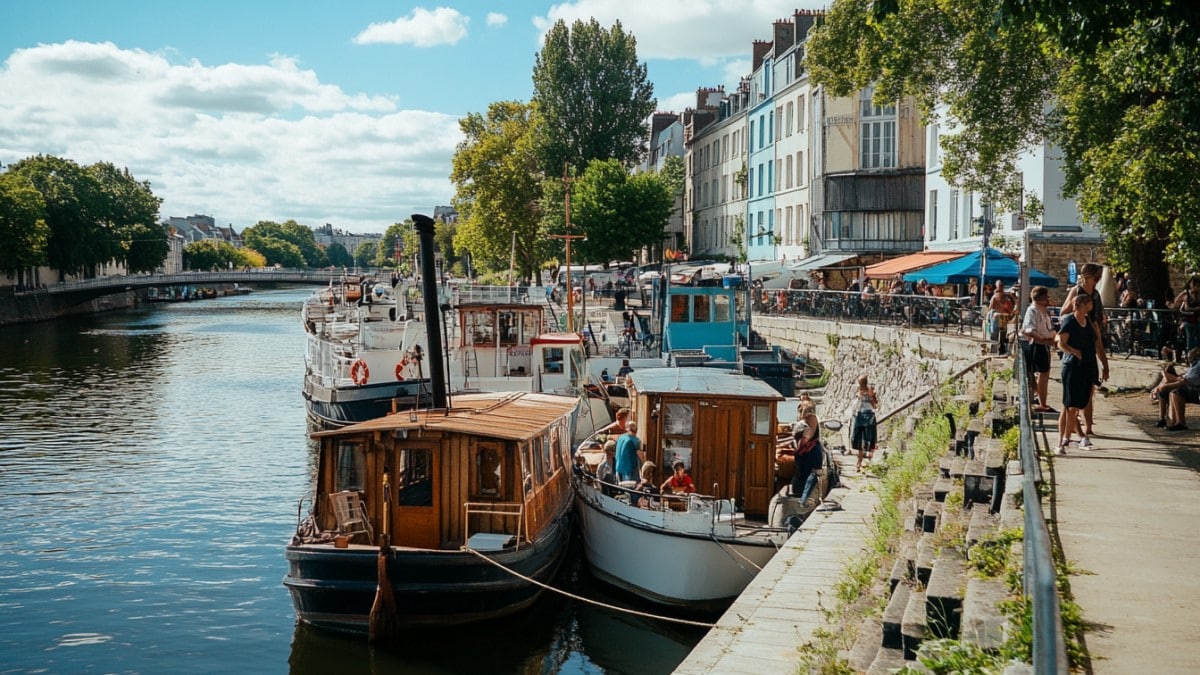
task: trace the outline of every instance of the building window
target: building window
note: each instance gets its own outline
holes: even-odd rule
[[[937,237],[937,189],[930,190],[928,199],[929,205],[928,225],[929,231],[929,241],[936,241]]]
[[[755,127],[755,121],[751,120],[749,130],[749,142],[751,146],[749,150],[753,151],[753,143]]]
[[[797,130],[802,132],[806,129],[805,110],[805,100],[803,96],[799,96],[796,101],[797,119]]]
[[[860,110],[861,124],[860,168],[869,169],[896,168],[896,107],[894,103],[886,106],[875,106],[870,99],[874,88],[866,88],[863,93]]]
[[[933,167],[939,165],[939,127],[937,123],[932,123],[929,128],[928,166]]]
[[[765,144],[764,138],[765,138],[765,115],[760,115],[758,122],[758,135],[757,139],[758,145],[757,147],[761,149]],[[751,133],[753,137],[753,129]]]
[[[959,190],[952,190],[950,194],[950,199],[948,213],[949,218],[948,233],[948,238],[953,240],[958,238],[959,210]]]
[[[775,133],[774,135],[775,141],[781,140],[782,125],[783,115],[783,108],[784,107],[780,106],[775,109],[775,113],[773,119],[778,118],[781,122],[781,127],[775,129]]]
[[[789,101],[786,107],[786,135],[790,137],[793,133],[794,111],[794,103]]]
[[[785,183],[787,188],[791,188],[793,185],[793,158],[789,154],[786,158],[785,168],[786,174],[786,179]]]
[[[759,163],[758,168],[757,196],[762,196],[764,192],[764,184],[763,165]]]
[[[804,167],[803,156],[803,151],[798,151],[796,154],[797,185],[802,185],[807,184],[807,178]]]

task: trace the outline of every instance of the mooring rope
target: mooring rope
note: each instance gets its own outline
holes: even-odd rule
[[[670,617],[625,608],[601,602],[577,595],[549,585],[531,578],[511,569],[471,548],[464,546],[460,549],[468,552],[518,578],[563,596],[601,608],[650,619],[706,628],[715,628],[717,624]]]

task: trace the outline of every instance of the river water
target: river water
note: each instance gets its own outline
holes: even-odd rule
[[[0,592],[0,673],[325,672],[422,673],[666,673],[674,669],[703,635],[703,630],[631,617],[551,594],[518,618],[449,631],[413,633],[395,650],[369,650],[364,640],[327,634],[297,625],[288,593],[280,583],[286,569],[282,551],[296,524],[298,501],[309,488],[314,463],[301,391],[304,339],[298,311],[311,289],[293,288],[188,303],[152,305],[118,313],[0,328]],[[577,595],[618,603],[592,581],[576,558],[555,583]]]

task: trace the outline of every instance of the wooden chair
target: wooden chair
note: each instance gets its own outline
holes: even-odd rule
[[[366,534],[369,543],[374,541],[374,535],[363,504],[358,491],[344,491],[328,494],[337,523],[339,533],[349,535],[353,538],[360,534]]]

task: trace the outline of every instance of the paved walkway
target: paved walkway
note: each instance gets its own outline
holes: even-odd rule
[[[1196,673],[1200,667],[1200,475],[1195,471],[1197,449],[1188,445],[1197,441],[1200,418],[1192,419],[1192,431],[1175,434],[1156,431],[1153,437],[1138,425],[1156,420],[1157,412],[1145,394],[1134,398],[1096,397],[1094,449],[1081,450],[1072,445],[1067,455],[1054,459],[1055,499],[1046,518],[1057,519],[1059,536],[1066,559],[1080,572],[1070,577],[1071,589],[1090,627],[1085,637],[1093,673]],[[1057,439],[1056,427],[1046,428],[1052,443]]]
[[[1062,550],[1077,572],[1070,577],[1071,588],[1089,629],[1083,639],[1092,658],[1088,672],[1100,674],[1155,673],[1194,673],[1200,671],[1200,411],[1193,410],[1192,431],[1173,434],[1148,427],[1157,417],[1157,409],[1144,394],[1097,396],[1095,448],[1084,450],[1072,445],[1066,456],[1056,457],[1048,475],[1056,484],[1053,502],[1047,505],[1047,518],[1057,521]],[[844,510],[809,519],[674,672],[689,675],[709,673],[786,673],[798,670],[800,656],[796,648],[810,639],[820,623],[819,606],[832,603],[831,591],[850,559],[863,549],[877,497],[870,489],[873,479],[852,474],[852,464],[843,463],[847,488],[842,499]],[[1148,383],[1156,368],[1114,363],[1114,378],[1125,391]],[[1049,424],[1045,431],[1051,443],[1057,442],[1057,429]],[[1060,384],[1052,381],[1051,392],[1056,398]]]
[[[838,456],[842,469],[844,486],[833,493],[841,499],[843,510],[813,515],[772,559],[678,668],[673,672],[688,675],[710,673],[759,675],[797,672],[800,660],[799,646],[811,640],[814,632],[821,624],[820,606],[834,606],[833,589],[850,560],[864,550],[869,533],[867,524],[872,518],[878,499],[871,486],[876,480],[853,472],[853,456]]]

